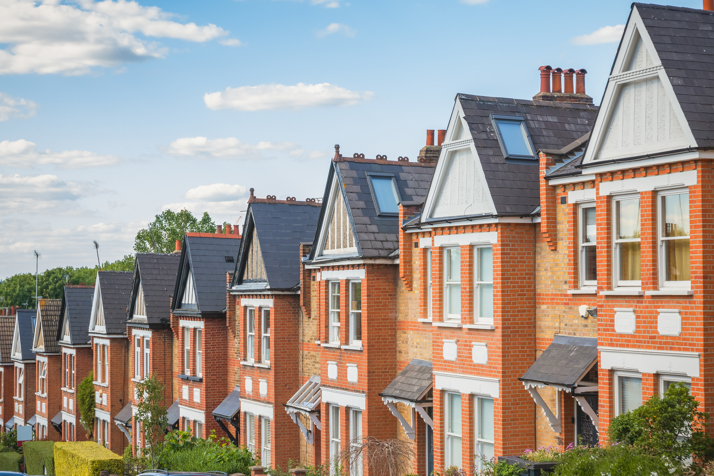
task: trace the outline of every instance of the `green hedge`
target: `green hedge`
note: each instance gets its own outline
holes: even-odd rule
[[[107,470],[111,474],[123,474],[123,468],[122,458],[111,451],[91,441],[84,442],[58,442],[54,444],[55,473],[62,476],[97,476],[101,470]]]
[[[0,471],[11,471],[20,472],[20,465],[23,460],[23,455],[13,452],[4,452],[0,454]]]
[[[50,441],[28,441],[23,444],[23,451],[25,459],[26,473],[32,475],[41,475],[46,474],[49,476],[55,476],[54,465],[54,442]]]

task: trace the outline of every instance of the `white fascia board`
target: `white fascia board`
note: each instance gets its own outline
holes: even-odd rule
[[[141,329],[137,328],[132,328],[132,331],[133,337],[148,337],[150,338],[152,334],[152,331],[150,330]]]
[[[95,408],[95,418],[99,419],[100,420],[107,421],[107,422],[111,421],[111,417],[109,412],[99,409]]]
[[[241,398],[240,406],[241,405],[240,411],[243,412],[273,420],[274,416],[273,409],[274,411],[273,405],[269,404],[246,399],[247,398]]]
[[[204,327],[204,321],[181,320],[180,320],[179,321],[180,328],[188,328],[203,329]]]
[[[331,267],[344,266],[369,265],[383,265],[398,264],[398,259],[379,258],[375,259],[344,260],[324,259],[324,258],[317,259],[311,262],[311,264],[305,264],[305,269],[319,269]]]
[[[366,410],[366,395],[364,394],[331,388],[325,387],[321,387],[322,395],[322,402],[343,407],[356,408],[362,410]]]
[[[345,270],[325,270],[321,272],[318,276],[317,281],[339,280],[358,280],[365,279],[365,269],[347,269]]]
[[[692,377],[700,377],[700,354],[695,352],[662,351],[643,349],[636,349],[605,347],[598,347],[600,354],[600,368],[608,370],[634,370],[641,373],[656,374],[660,373],[675,374],[682,374]]]
[[[438,235],[433,237],[435,247],[442,247],[456,245],[462,246],[478,244],[496,244],[498,241],[498,232],[477,232],[475,233],[468,233],[444,235]]]
[[[258,299],[242,298],[240,302],[240,307],[254,307],[273,308],[273,299]]]
[[[464,394],[482,395],[494,398],[499,398],[499,391],[500,383],[499,379],[441,372],[434,372],[435,383],[434,388],[438,390],[452,391]]]
[[[596,175],[592,174],[584,174],[584,175],[565,177],[556,178],[552,179],[548,179],[548,183],[552,186],[561,185],[573,184],[585,182],[589,181],[593,181],[596,179]]]
[[[185,418],[203,423],[205,423],[205,412],[203,411],[181,405],[179,405],[179,414],[180,418]]]
[[[619,193],[636,192],[640,193],[642,192],[668,188],[693,186],[697,184],[697,170],[689,170],[687,171],[667,174],[655,175],[644,177],[639,177],[600,183],[599,193],[602,197]]]
[[[94,338],[93,343],[96,345],[108,345],[110,344],[110,340],[105,338]]]
[[[61,345],[62,354],[65,354],[76,355],[76,349],[74,348],[70,348],[62,346]],[[86,347],[85,345],[84,347]]]
[[[670,154],[652,158],[633,161],[621,161],[613,162],[597,166],[588,167],[587,171],[593,174],[598,174],[623,170],[627,170],[635,168],[647,167],[672,163],[692,161],[703,158],[707,159],[714,158],[709,156],[705,151],[692,151],[690,152],[682,152]]]
[[[47,363],[47,356],[45,355],[38,355],[40,354],[36,355],[36,361],[39,362]]]
[[[37,414],[35,415],[36,421],[36,423],[45,426],[47,426],[47,419],[44,417]]]
[[[75,425],[76,425],[76,419],[75,415],[68,413],[64,411],[61,411],[62,419],[63,422],[69,422]]]

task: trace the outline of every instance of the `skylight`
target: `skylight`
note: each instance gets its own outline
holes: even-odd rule
[[[517,116],[493,116],[493,120],[501,148],[506,159],[535,159],[534,149],[524,118]]]
[[[369,176],[370,179],[375,198],[377,202],[378,212],[380,215],[387,214],[397,214],[399,210],[398,209],[399,198],[394,178],[390,176]]]

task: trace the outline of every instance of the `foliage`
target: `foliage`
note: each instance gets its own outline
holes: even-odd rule
[[[661,456],[674,468],[682,468],[692,456],[701,461],[708,461],[714,458],[714,439],[706,433],[709,415],[698,410],[699,402],[689,393],[689,389],[683,384],[678,383],[670,386],[663,398],[654,396],[642,406],[614,419],[609,430],[610,440],[641,448],[649,454]]]
[[[17,429],[12,430],[7,432],[0,435],[0,445],[3,447],[12,449],[12,451],[18,451],[19,449],[17,442]]]
[[[550,462],[557,461],[562,452],[559,448],[551,446],[541,447],[535,450],[526,449],[524,453],[521,457],[522,459],[533,462]]]
[[[456,466],[451,466],[447,468],[446,468],[443,474],[443,476],[465,476],[465,472]]]
[[[490,460],[482,459],[483,469],[479,470],[474,470],[473,474],[476,476],[521,476],[525,470],[519,466],[510,464],[505,461],[496,461],[495,458]]]
[[[54,444],[55,473],[64,476],[97,476],[101,470],[107,470],[111,474],[122,474],[123,470],[122,458],[109,450],[92,441],[85,441],[81,442],[58,442]]]
[[[135,476],[141,472],[149,469],[149,462],[147,458],[142,456],[134,457],[133,455],[132,446],[127,446],[124,451],[123,458],[124,474],[128,476]]]
[[[301,465],[300,463],[289,459],[288,468],[301,468],[306,470],[306,476],[330,476],[331,474],[328,465],[319,465],[315,466],[311,465]],[[291,473],[287,470],[283,471],[278,467],[274,468],[270,468],[265,471],[269,476],[291,476]],[[409,474],[405,476],[410,476]],[[415,476],[417,475],[410,475]]]
[[[26,469],[25,470],[27,474],[34,475],[42,475],[55,476],[54,465],[54,442],[50,441],[28,441],[23,444]]]
[[[76,285],[81,284],[93,285],[96,279],[97,267],[90,267],[75,268],[71,267],[61,267],[49,269],[38,275],[38,294],[46,298],[55,299],[61,299],[65,283]],[[31,272],[12,276],[0,282],[0,306],[6,307],[17,306],[22,308],[35,309],[35,276]],[[122,259],[112,262],[105,262],[100,269],[110,271],[134,271],[134,255],[125,255]]]
[[[201,439],[192,436],[190,432],[180,431],[172,431],[167,434],[164,443],[160,457],[160,467],[170,471],[189,471],[196,472],[221,471],[230,474],[237,473],[250,474],[250,466],[256,465],[257,461],[247,448],[234,446],[227,438],[217,438],[214,430],[208,439]]]
[[[0,471],[11,471],[20,472],[20,465],[23,461],[23,455],[16,452],[2,452],[0,455]]]
[[[562,454],[559,459],[559,463],[554,470],[553,476],[602,476],[607,475],[630,476],[667,476],[671,474],[669,466],[662,457],[649,454],[641,448],[621,444],[602,447],[591,447],[579,446]]]
[[[136,393],[141,397],[137,406],[137,410],[134,414],[135,421],[141,422],[141,426],[147,444],[145,450],[153,468],[157,467],[158,457],[161,452],[164,438],[165,429],[168,424],[167,413],[167,409],[164,405],[164,385],[157,379],[155,375],[151,375],[140,382],[136,384]]]
[[[379,440],[373,437],[366,437],[351,441],[348,449],[341,454],[339,462],[346,468],[350,468],[354,462],[361,460],[363,467],[369,468],[369,474],[376,476],[401,476],[409,472],[414,455],[414,451],[411,444],[398,439]]]
[[[690,468],[683,476],[697,476],[695,475],[704,476],[714,476],[714,461],[711,462],[701,467]]]
[[[93,438],[95,407],[95,392],[93,382],[93,371],[90,371],[87,377],[82,380],[79,385],[77,391],[77,401],[80,413],[80,422],[87,433],[89,439]]]
[[[213,233],[217,227],[206,211],[199,221],[190,211],[183,209],[177,213],[170,210],[166,210],[155,216],[155,220],[149,224],[146,228],[139,231],[135,237],[134,250],[139,253],[172,253],[175,249],[175,240],[182,240],[186,232],[194,232]]]

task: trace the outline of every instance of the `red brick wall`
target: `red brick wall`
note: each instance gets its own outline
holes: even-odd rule
[[[60,355],[50,355],[42,354],[47,360],[48,369],[47,372],[47,393],[45,397],[40,396],[36,396],[34,407],[30,408],[34,411],[28,412],[29,405],[25,411],[26,417],[30,417],[37,412],[48,420],[48,439],[51,441],[62,441],[62,437],[49,422],[60,410],[69,411],[62,406],[62,364]],[[34,388],[37,389],[39,375],[36,374],[39,369],[39,365],[35,363],[34,367],[35,371],[32,376],[34,381]],[[28,382],[27,365],[26,367],[25,382]],[[46,412],[41,411],[43,402],[45,404]],[[40,402],[40,411],[38,412],[36,402]]]
[[[5,424],[14,414],[14,394],[15,390],[14,383],[14,365],[11,363],[2,365],[2,392],[2,401],[0,404],[0,417]],[[0,429],[0,433],[6,432],[4,424]]]
[[[109,425],[109,449],[117,454],[123,455],[124,450],[128,444],[128,440],[115,423],[113,419],[129,401],[129,385],[130,379],[133,375],[133,365],[131,368],[128,361],[130,342],[127,338],[98,338],[109,340],[109,377],[107,386],[95,384],[95,392],[100,392],[107,395],[107,404],[97,403],[95,408],[109,412],[112,419]],[[94,371],[95,383],[97,378],[96,363],[96,352],[92,352],[92,367]],[[92,349],[96,351],[96,337],[92,337]]]

